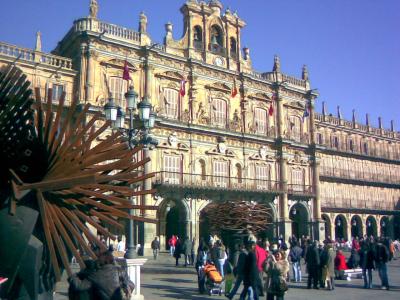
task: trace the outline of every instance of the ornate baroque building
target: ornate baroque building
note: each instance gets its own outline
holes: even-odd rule
[[[273,212],[273,224],[266,233],[270,236],[309,235],[316,239],[323,239],[327,236],[342,238],[366,235],[385,235],[400,238],[400,133],[395,131],[393,121],[390,129],[383,129],[381,119],[378,128],[371,127],[367,116],[366,124],[360,124],[354,115],[351,121],[342,119],[339,109],[336,117],[327,113],[325,107],[321,115],[313,110],[318,94],[311,88],[307,68],[303,66],[301,79],[282,73],[279,57],[275,57],[272,71],[261,73],[254,71],[249,48],[242,48],[241,31],[246,24],[239,16],[228,9],[223,12],[220,1],[212,0],[208,3],[189,0],[180,8],[185,22],[183,38],[176,40],[173,36],[173,24],[167,23],[164,44],[155,44],[147,32],[147,17],[141,13],[138,31],[103,22],[97,18],[98,3],[91,0],[89,16],[74,21],[73,25],[51,54],[42,53],[39,33],[34,51],[0,42],[0,66],[14,62],[25,72],[34,87],[38,87],[42,97],[51,97],[55,106],[63,90],[67,92],[67,102],[76,97],[82,103],[92,103],[94,111],[101,110],[110,95],[122,107],[126,107],[124,95],[129,83],[121,78],[126,60],[132,77],[131,83],[141,97],[148,96],[158,116],[152,133],[159,141],[159,145],[150,152],[151,162],[150,171],[156,174],[151,183],[157,190],[156,195],[134,200],[157,206],[158,224],[139,224],[135,239],[147,247],[155,235],[161,236],[162,245],[171,234],[194,237],[208,234],[202,211],[211,201],[240,200],[256,201],[268,204]],[[52,95],[46,95],[47,88],[52,88]],[[185,81],[185,94],[181,93]]]

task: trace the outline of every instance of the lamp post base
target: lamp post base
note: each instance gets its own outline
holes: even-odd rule
[[[132,248],[128,248],[126,252],[125,253],[124,258],[127,259],[133,259],[137,258],[137,255],[136,250],[133,246]]]

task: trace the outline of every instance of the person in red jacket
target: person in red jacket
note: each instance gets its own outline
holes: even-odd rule
[[[263,283],[262,285],[263,279],[263,275],[264,271],[263,270],[263,266],[266,260],[267,256],[265,249],[262,247],[262,241],[258,240],[255,247],[256,263],[257,268],[259,273],[259,277],[257,281],[259,283],[257,284],[259,291],[259,296],[264,296],[263,287]]]
[[[336,279],[340,279],[343,280],[344,278],[344,270],[347,270],[348,268],[346,262],[345,256],[343,254],[341,250],[338,250],[334,261],[335,267],[335,275]]]

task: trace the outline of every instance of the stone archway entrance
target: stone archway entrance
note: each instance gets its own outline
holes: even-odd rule
[[[327,239],[327,240],[332,238],[331,235],[331,225],[332,227],[331,221],[329,216],[325,214],[322,214],[322,219],[324,220],[325,224],[325,239]]]
[[[335,240],[341,239],[342,240],[346,240],[348,239],[347,232],[347,222],[346,218],[342,215],[338,215],[335,219]]]
[[[298,240],[299,239],[303,236],[310,236],[309,224],[309,214],[307,208],[301,203],[295,203],[291,208],[289,214],[289,218],[291,219],[292,223],[292,235],[296,236]]]
[[[373,236],[373,237],[377,237],[377,224],[376,220],[373,216],[369,216],[366,221],[366,232],[368,237]]]
[[[161,224],[165,224],[160,229],[160,234],[164,234],[165,242],[165,249],[168,250],[169,248],[168,241],[173,235],[177,236],[182,239],[189,235],[190,231],[188,227],[189,223],[189,217],[190,215],[188,209],[185,205],[182,200],[167,200],[163,205],[163,216]]]
[[[354,237],[361,238],[363,235],[363,226],[362,221],[360,216],[356,215],[354,215],[351,220],[351,236]]]

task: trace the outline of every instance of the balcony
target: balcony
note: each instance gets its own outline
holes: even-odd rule
[[[320,176],[331,177],[343,179],[347,179],[355,181],[359,181],[375,183],[392,184],[396,185],[400,185],[400,174],[382,174],[374,173],[366,171],[360,171],[352,169],[344,169],[328,167],[321,167],[320,172]]]
[[[321,196],[322,202],[321,200],[322,210],[327,209],[327,210],[331,209],[338,212],[342,210],[348,212],[348,210],[361,211],[361,210],[376,211],[382,210],[391,211],[395,208],[394,202],[390,200],[388,201],[376,201],[361,199],[356,199],[336,196],[332,197],[333,196],[327,197]]]
[[[210,197],[221,194],[222,191],[225,195],[231,193],[234,198],[244,194],[278,194],[280,191],[278,182],[269,180],[246,178],[241,178],[218,176],[197,174],[161,171],[156,174],[154,185],[156,186],[158,190],[168,189],[177,192],[183,191],[187,193],[195,193],[204,194]]]
[[[290,184],[288,184],[287,187],[287,191],[289,195],[296,196],[304,196],[309,197],[314,195],[314,191],[313,186],[309,185]]]

